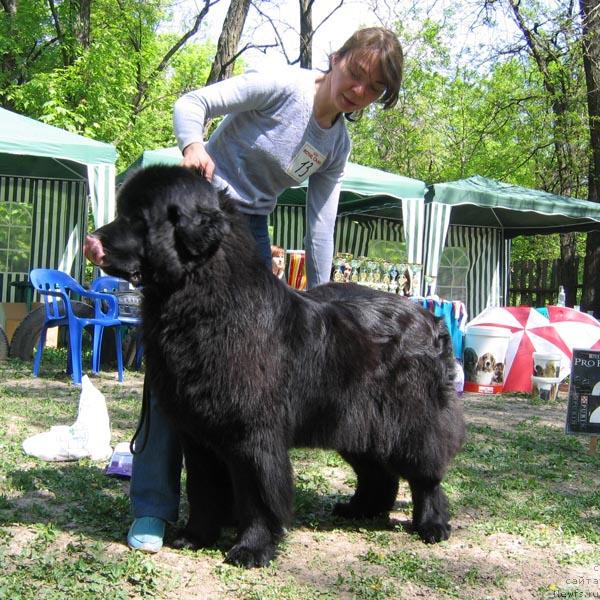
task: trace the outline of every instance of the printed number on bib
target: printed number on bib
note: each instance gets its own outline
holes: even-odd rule
[[[287,170],[287,172],[293,179],[299,183],[306,179],[320,168],[326,157],[317,150],[310,143],[305,143],[293,159]]]

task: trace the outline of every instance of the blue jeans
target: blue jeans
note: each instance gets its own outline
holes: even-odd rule
[[[149,427],[146,440],[144,439],[145,427],[141,428],[141,437],[136,440],[136,446],[143,449],[140,453],[134,454],[130,487],[130,500],[133,516],[137,518],[145,516],[157,517],[169,522],[177,522],[178,516],[181,490],[180,485],[182,462],[182,452],[178,439],[167,418],[161,411],[154,394],[150,391],[148,411]],[[271,270],[271,250],[268,232],[268,216],[246,215],[249,227],[255,239],[259,253],[268,269]]]

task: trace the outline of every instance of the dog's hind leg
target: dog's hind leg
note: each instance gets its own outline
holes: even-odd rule
[[[186,486],[189,508],[189,517],[185,527],[171,544],[177,548],[189,548],[194,549],[214,545],[220,535],[222,526],[233,523],[233,491],[229,472],[225,463],[210,449],[199,445],[188,440],[184,440],[183,444],[186,470],[187,475]]]
[[[230,463],[238,520],[238,538],[225,559],[227,563],[248,567],[258,567],[267,565],[275,555],[276,547],[284,532],[283,526],[291,520],[293,489],[291,464],[285,448],[257,453],[258,444],[254,444],[254,448],[243,455],[237,454]]]
[[[434,543],[446,540],[450,537],[451,527],[449,520],[448,500],[441,488],[440,481],[421,478],[409,479],[413,503],[413,528],[425,543]]]
[[[356,454],[344,452],[339,453],[352,467],[357,475],[357,485],[355,493],[348,503],[337,503],[332,511],[334,515],[352,519],[371,518],[390,511],[393,507],[397,496],[399,484],[399,476],[387,467],[385,463],[379,459],[362,454]]]
[[[391,463],[400,475],[408,481],[411,490],[413,506],[413,529],[425,543],[434,543],[446,540],[450,537],[451,527],[449,521],[449,511],[448,500],[441,487],[441,483],[445,470],[444,451],[438,446],[436,450],[432,441],[411,452],[412,458],[407,458],[404,449],[399,450],[391,459]],[[447,440],[452,440],[452,432],[448,431]]]

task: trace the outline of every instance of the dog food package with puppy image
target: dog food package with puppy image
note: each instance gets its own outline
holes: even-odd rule
[[[510,331],[496,328],[475,326],[466,328],[463,355],[463,365],[465,381],[464,390],[470,392],[495,394],[503,392],[505,359],[510,335]]]
[[[561,366],[561,355],[557,353],[549,353],[533,352],[533,371],[532,375],[539,378],[559,378]]]
[[[575,434],[579,433],[600,435],[600,350],[580,349],[574,349],[572,359],[566,423],[566,432]]]

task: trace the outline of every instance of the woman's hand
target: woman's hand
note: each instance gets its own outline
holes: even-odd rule
[[[198,169],[208,181],[212,181],[213,174],[215,169],[215,165],[212,159],[206,151],[203,144],[199,142],[195,142],[190,144],[184,148],[182,166]]]

